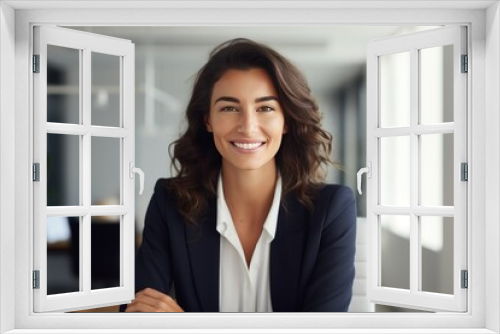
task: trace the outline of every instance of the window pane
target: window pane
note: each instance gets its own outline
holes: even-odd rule
[[[454,206],[454,134],[433,134],[431,135],[420,135],[421,178],[421,205],[426,206]]]
[[[420,220],[421,246],[422,266],[422,291],[450,294],[453,294],[453,259],[454,241],[453,243],[454,233],[454,225],[453,218],[449,217],[422,216]]]
[[[120,138],[91,137],[91,156],[92,180],[91,189],[92,205],[116,205],[120,204]]]
[[[79,276],[79,239],[80,217],[47,217],[47,293],[48,295],[80,291]]]
[[[425,49],[420,50],[420,96],[421,124],[427,124],[447,122],[453,122],[454,119],[453,114],[453,85],[454,81],[453,72],[453,45],[449,45]]]
[[[54,122],[79,124],[80,120],[79,96],[80,70],[80,50],[50,45],[47,45],[47,122]]]
[[[381,239],[381,286],[404,289],[410,289],[410,217],[397,215],[380,215],[381,231],[380,230]]]
[[[80,185],[80,143],[79,136],[73,135],[47,134],[47,206],[59,206],[80,205],[79,191]]]
[[[92,53],[91,59],[92,73],[92,112],[91,117],[93,126],[94,125],[120,127],[120,57],[93,52]]]
[[[92,216],[91,233],[91,289],[100,289],[120,286],[120,225],[120,216]]]
[[[380,57],[380,127],[397,127],[410,125],[410,52],[401,53],[386,55]]]
[[[410,136],[397,136],[393,137],[380,138],[380,173],[381,205],[406,206],[410,206]]]

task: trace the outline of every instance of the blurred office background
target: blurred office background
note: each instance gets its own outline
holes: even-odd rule
[[[269,45],[289,58],[308,78],[310,86],[324,116],[323,126],[334,136],[334,160],[340,163],[343,169],[329,169],[328,182],[346,184],[356,193],[358,214],[357,271],[351,312],[366,312],[409,311],[401,309],[372,304],[366,299],[366,233],[366,197],[356,192],[356,172],[366,165],[366,47],[370,40],[428,29],[434,27],[352,26],[328,26],[178,27],[68,27],[74,29],[131,40],[135,45],[135,76],[136,164],[146,175],[143,196],[136,195],[136,222],[137,244],[140,244],[146,209],[157,179],[171,175],[168,146],[185,128],[184,112],[196,73],[206,61],[209,53],[215,46],[231,38],[246,37]],[[61,48],[49,51],[48,76],[48,122],[78,122],[78,113],[70,113],[71,105],[78,104],[78,63],[78,51]],[[78,291],[78,257],[74,254],[78,246],[78,233],[70,219],[52,219],[48,225],[48,248],[49,294]],[[48,135],[48,205],[79,205],[78,140]],[[93,124],[113,126],[119,121],[118,76],[119,63],[112,56],[101,55],[92,58],[92,114]],[[109,227],[92,233],[93,288],[111,287],[119,285],[119,268],[112,264],[118,261],[119,221],[113,217],[97,217],[92,225]],[[92,171],[97,171],[92,177],[92,204],[118,204],[119,198],[119,140],[104,139],[92,143]],[[425,270],[424,282],[431,292],[452,293],[450,280],[452,259],[452,225],[443,223],[427,234],[432,236],[423,249],[425,263],[435,270]],[[407,231],[389,222],[384,222],[382,256],[390,266],[384,267],[382,280],[394,287],[407,288],[409,276],[408,264],[409,254],[409,236]],[[443,160],[443,144],[441,147],[430,159]],[[402,75],[397,66],[392,69],[392,75]],[[439,173],[437,182],[444,177]]]

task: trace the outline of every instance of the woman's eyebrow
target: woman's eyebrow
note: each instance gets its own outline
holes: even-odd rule
[[[215,104],[219,102],[219,101],[223,101],[230,102],[238,103],[240,102],[237,98],[225,96],[222,96],[218,98],[214,103]]]
[[[213,103],[215,104],[221,101],[232,102],[236,103],[240,103],[240,100],[236,98],[227,96],[222,96],[218,98],[217,98],[215,102]],[[279,102],[278,98],[274,96],[265,96],[257,98],[255,100],[256,104],[257,103],[269,101],[274,100],[278,102]]]
[[[261,97],[256,99],[255,100],[256,103],[269,101],[274,100],[278,102],[279,102],[278,98],[274,96],[263,96],[265,97]]]

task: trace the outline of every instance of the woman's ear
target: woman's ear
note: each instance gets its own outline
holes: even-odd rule
[[[213,132],[212,127],[210,123],[210,120],[208,116],[204,116],[204,120],[206,127],[207,131],[209,132]]]
[[[283,134],[289,133],[288,132],[288,127],[285,123],[283,130]]]

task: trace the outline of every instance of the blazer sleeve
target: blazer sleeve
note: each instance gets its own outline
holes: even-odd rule
[[[304,311],[313,312],[347,312],[352,296],[352,289],[355,273],[354,260],[355,256],[356,228],[356,208],[354,195],[350,188],[343,186],[337,186],[331,193],[325,207],[320,206],[317,210],[325,210],[326,213],[322,227],[316,261],[311,277],[306,289],[304,300]]]
[[[155,186],[155,191],[152,197],[145,216],[145,225],[143,235],[143,241],[138,251],[136,259],[135,278],[136,292],[148,287],[169,294],[172,281],[172,264],[170,259],[168,226],[165,220],[166,214],[167,201],[166,190],[160,179]]]
[[[160,179],[156,184],[155,189],[146,212],[143,234],[143,241],[136,254],[135,267],[135,293],[149,287],[166,294],[170,293],[170,289],[172,282],[172,263],[170,258],[169,245],[169,236],[168,227],[165,220],[165,212],[167,205],[167,192]],[[124,311],[127,305],[122,305],[119,311]]]

